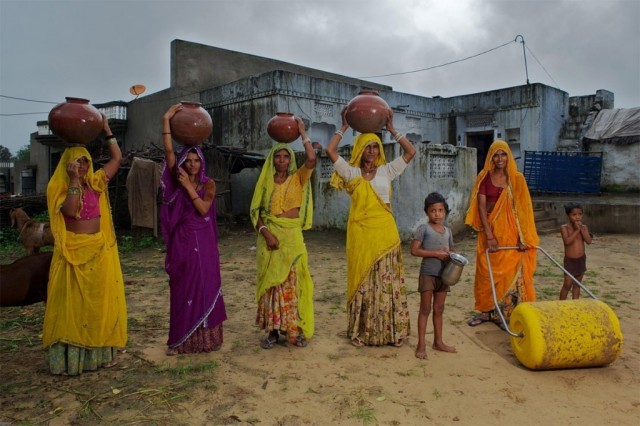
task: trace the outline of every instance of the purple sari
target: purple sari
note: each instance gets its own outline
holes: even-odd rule
[[[186,342],[188,347],[184,352],[195,352],[212,350],[208,345],[194,344],[188,340],[219,326],[219,337],[218,348],[222,341],[221,324],[227,318],[221,288],[221,281],[216,219],[215,198],[207,215],[201,216],[195,208],[188,194],[175,178],[171,170],[167,168],[165,162],[162,174],[163,201],[160,214],[161,227],[166,246],[165,270],[169,276],[170,296],[170,325],[167,345],[171,348],[184,347]],[[211,179],[205,175],[205,158],[199,147],[185,147],[177,156],[176,167],[181,167],[189,152],[195,152],[201,159],[201,168],[196,180],[203,188],[197,191],[200,198],[204,197],[204,185]]]

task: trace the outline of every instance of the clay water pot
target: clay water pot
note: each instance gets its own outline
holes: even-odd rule
[[[385,126],[390,108],[384,99],[381,98],[377,92],[370,90],[363,90],[347,104],[346,119],[349,126],[361,133],[374,133],[379,131]]]
[[[468,260],[463,256],[457,253],[450,253],[450,260],[444,267],[441,274],[442,283],[452,286],[456,284],[459,280],[461,276],[464,266],[468,264]]]
[[[212,132],[213,126],[211,117],[207,111],[203,108],[199,102],[181,101],[183,108],[174,115],[169,122],[173,139],[178,142],[186,146],[192,146],[201,144],[208,139]]]
[[[102,115],[99,110],[89,103],[89,100],[80,98],[70,97],[66,97],[66,102],[59,104],[52,108],[49,114],[48,119],[50,130],[57,136],[69,143],[76,144],[86,144],[93,141],[101,134],[103,127],[103,120]]]
[[[267,132],[272,139],[281,143],[290,143],[298,139],[299,135],[299,131],[298,124],[293,114],[288,112],[277,112],[275,116],[270,119],[267,124]]]

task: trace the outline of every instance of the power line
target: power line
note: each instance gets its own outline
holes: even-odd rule
[[[15,113],[0,113],[0,117],[19,116],[30,115],[49,114],[48,110],[47,112],[35,112]]]
[[[529,51],[536,61],[541,67],[545,72],[550,79],[556,84],[556,88],[560,89],[559,85],[553,78],[531,50],[529,47],[527,47],[525,48]]]
[[[53,104],[57,104],[61,102],[55,102],[38,100],[28,99],[26,98],[14,97],[0,94],[0,97],[10,99],[26,101],[31,102],[42,103]]]
[[[394,73],[379,75],[356,77],[361,79],[374,78],[402,75],[426,71],[442,67],[464,61],[480,56],[503,47],[511,43],[515,43],[515,39],[495,47],[487,50],[464,58],[433,66],[416,70]]]

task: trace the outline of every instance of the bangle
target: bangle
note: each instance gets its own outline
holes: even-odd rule
[[[264,229],[268,229],[266,225],[263,225],[259,227],[258,232],[260,234],[262,233],[260,232]]]
[[[108,145],[117,145],[118,143],[116,138],[112,136],[113,137],[109,138],[106,140]]]
[[[404,136],[405,135],[398,133],[394,136],[394,138],[398,143]]]
[[[68,186],[67,194],[70,195],[80,195],[81,193],[81,192],[80,188],[71,186],[69,188]]]
[[[162,135],[171,135],[171,132],[162,132]]]
[[[190,200],[192,201],[196,201],[194,200],[201,198],[198,196],[195,197]]]
[[[344,135],[342,131],[340,130],[336,131],[335,134],[339,135],[341,137],[345,136]]]
[[[311,140],[308,138],[307,138],[303,140],[303,144],[310,143],[311,143]]]

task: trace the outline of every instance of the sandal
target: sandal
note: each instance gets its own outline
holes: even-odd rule
[[[272,349],[274,344],[278,342],[279,338],[279,334],[277,330],[272,330],[269,334],[263,341],[262,339],[260,346],[264,349]]]
[[[111,368],[118,364],[118,361],[114,360],[107,362],[102,364],[102,367],[106,369]]]
[[[356,347],[364,347],[365,345],[364,341],[363,341],[358,337],[356,337],[351,340],[351,344]]]
[[[178,350],[174,348],[168,348],[166,351],[166,355],[169,356],[174,356],[179,354]]]
[[[308,343],[304,336],[299,335],[299,336],[296,337],[295,341],[290,341],[291,344],[297,347],[299,347],[303,348],[307,346],[309,344]]]
[[[472,318],[467,321],[467,325],[473,327],[477,326],[485,322],[493,321],[492,320],[492,318],[491,313],[481,313],[481,314],[477,316],[473,316]]]

